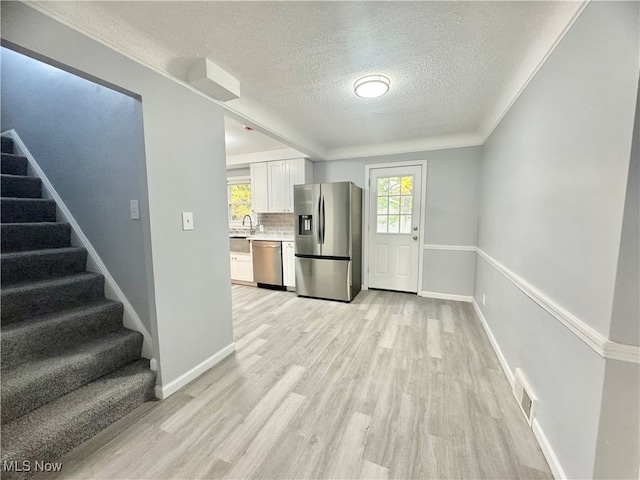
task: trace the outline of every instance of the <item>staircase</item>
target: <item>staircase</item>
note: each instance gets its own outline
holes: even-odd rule
[[[140,357],[143,338],[141,333],[124,328],[122,323],[123,307],[121,303],[105,299],[103,275],[85,271],[87,253],[85,249],[71,246],[69,223],[56,223],[55,201],[41,198],[41,179],[27,175],[27,159],[15,154],[12,138],[2,137],[1,180],[1,255],[1,365],[2,479],[25,478],[31,475],[36,462],[52,462],[153,396],[155,373],[149,369],[149,361]],[[24,461],[30,462],[31,472],[24,471]]]

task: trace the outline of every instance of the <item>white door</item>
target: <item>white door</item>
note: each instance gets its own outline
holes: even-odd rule
[[[422,166],[413,166],[381,168],[371,168],[370,173],[369,206],[369,271],[368,275],[369,287],[382,289],[411,292],[417,292],[418,286],[419,256],[422,235],[420,231],[421,205]]]

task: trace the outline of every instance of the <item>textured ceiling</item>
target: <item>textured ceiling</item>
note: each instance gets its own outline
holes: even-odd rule
[[[482,143],[582,6],[580,2],[535,1],[497,2],[370,2],[312,1],[146,2],[35,2],[37,8],[183,81],[196,58],[206,57],[241,81],[241,97],[225,104],[237,118],[244,117],[259,130],[279,137],[284,143],[321,159],[421,150]],[[357,78],[375,72],[391,78],[391,92],[375,100],[355,97],[351,88]]]

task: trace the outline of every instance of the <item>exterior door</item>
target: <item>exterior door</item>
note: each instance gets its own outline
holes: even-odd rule
[[[422,235],[420,231],[421,205],[422,166],[417,165],[370,169],[369,207],[369,270],[368,275],[369,287],[383,289],[417,293],[418,286],[419,256]]]

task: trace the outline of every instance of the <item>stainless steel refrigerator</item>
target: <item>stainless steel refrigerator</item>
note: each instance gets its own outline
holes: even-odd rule
[[[362,189],[349,182],[294,185],[295,249],[295,275],[297,295],[350,302],[361,289],[362,211]]]

